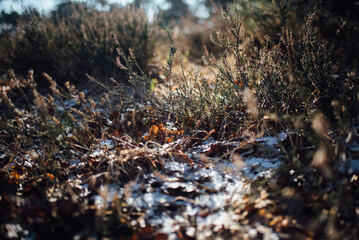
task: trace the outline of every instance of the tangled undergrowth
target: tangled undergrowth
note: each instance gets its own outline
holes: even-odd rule
[[[159,70],[165,81],[161,84],[155,82],[142,68],[135,53],[130,49],[124,52],[115,34],[114,41],[117,52],[116,65],[122,71],[127,72],[129,87],[111,77],[108,85],[90,75],[86,76],[105,90],[102,96],[91,95],[89,89],[78,90],[70,81],[61,86],[47,74],[42,74],[51,87],[47,95],[39,91],[32,69],[26,78],[17,77],[12,69],[1,82],[0,135],[0,233],[6,239],[29,238],[41,239],[68,238],[84,239],[151,238],[164,239],[169,236],[158,232],[148,223],[144,212],[125,201],[131,193],[135,183],[148,173],[154,172],[162,179],[161,171],[170,160],[190,165],[196,162],[185,152],[211,139],[216,141],[202,157],[201,161],[237,159],[242,164],[241,154],[266,154],[265,147],[253,143],[255,138],[287,133],[281,144],[281,153],[285,160],[272,179],[260,178],[250,182],[252,192],[241,201],[225,210],[234,212],[242,225],[252,226],[259,223],[275,230],[282,238],[337,239],[356,239],[359,233],[358,170],[354,165],[358,159],[359,134],[358,129],[358,63],[348,64],[345,58],[338,58],[335,44],[321,38],[318,27],[313,23],[316,18],[315,9],[305,16],[302,34],[285,24],[278,41],[267,37],[265,45],[248,47],[248,36],[243,30],[240,9],[234,6],[223,13],[224,29],[218,30],[211,38],[214,45],[223,51],[219,59],[210,54],[202,59],[211,76],[200,71],[203,67],[187,71],[185,59],[169,34],[169,53]],[[235,238],[264,238],[256,232],[229,232],[222,228],[223,236]],[[234,142],[239,145],[231,149],[224,142]],[[185,238],[181,229],[177,233],[177,238]],[[267,157],[271,158],[272,150],[267,149]],[[288,17],[289,11],[280,17]]]

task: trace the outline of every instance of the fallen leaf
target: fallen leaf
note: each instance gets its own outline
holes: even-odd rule
[[[205,154],[209,156],[213,156],[221,154],[222,152],[223,145],[220,143],[214,143],[216,144],[212,144],[209,150],[205,151]]]
[[[269,223],[269,226],[273,227],[274,226],[282,222],[284,218],[283,216],[278,216],[274,217]]]
[[[46,177],[52,180],[56,179],[55,178],[55,176],[54,175],[50,173],[46,173]]]
[[[192,164],[194,163],[192,159],[189,158],[186,154],[179,150],[175,152],[172,152],[172,156],[173,155],[175,161],[182,163],[188,163]]]

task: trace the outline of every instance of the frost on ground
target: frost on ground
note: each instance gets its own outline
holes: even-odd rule
[[[179,162],[174,157],[164,164],[164,169],[140,176],[135,180],[114,191],[125,198],[126,204],[137,211],[145,213],[139,222],[135,220],[133,224],[139,224],[141,228],[149,225],[158,232],[166,235],[171,239],[177,239],[184,235],[198,239],[206,239],[214,235],[225,238],[226,234],[241,233],[249,237],[255,238],[259,233],[266,239],[278,239],[277,235],[272,229],[258,224],[254,226],[242,226],[239,220],[243,217],[234,211],[234,206],[239,205],[246,196],[250,193],[251,181],[261,178],[267,178],[272,177],[275,170],[282,163],[277,144],[285,138],[287,134],[281,134],[277,137],[266,137],[260,138],[251,143],[251,147],[241,154],[243,163],[239,165],[228,157],[221,158],[217,156],[209,157],[204,161],[203,159],[210,150],[219,144],[236,150],[237,142],[218,142],[210,138],[197,147],[191,148],[185,153],[191,161]],[[101,208],[109,202],[113,194],[107,194],[110,198],[95,197],[97,206]],[[274,154],[262,156],[261,151],[262,147],[266,153],[269,147]],[[161,151],[171,148],[171,144],[167,144],[156,150]]]

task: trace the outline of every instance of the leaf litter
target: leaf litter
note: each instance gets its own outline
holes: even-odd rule
[[[267,137],[259,138],[249,144],[253,147],[247,147],[243,153],[243,166],[230,159],[230,155],[219,157],[222,155],[220,145],[224,148],[237,150],[239,142],[219,141],[210,138],[181,154],[183,159],[178,158],[174,149],[179,145],[183,145],[186,139],[180,139],[175,142],[156,147],[153,151],[161,154],[170,153],[171,158],[165,160],[163,169],[139,176],[134,180],[119,188],[115,186],[110,187],[107,200],[98,195],[94,195],[98,209],[109,203],[114,194],[125,197],[125,203],[143,214],[141,222],[136,221],[132,223],[141,228],[148,226],[155,229],[157,233],[165,234],[169,239],[188,238],[204,239],[216,235],[224,237],[240,233],[245,234],[246,230],[249,235],[253,237],[261,231],[267,234],[267,239],[276,239],[280,236],[270,228],[263,230],[265,226],[259,225],[254,228],[241,224],[241,216],[236,213],[234,206],[239,206],[250,193],[251,187],[251,181],[261,178],[272,178],[275,169],[279,167],[282,160],[276,145],[286,137],[286,133],[282,133],[277,137]],[[254,146],[273,148],[278,155],[270,158],[252,157]],[[207,163],[203,162],[203,157],[207,157]],[[91,154],[98,154],[98,150]],[[219,155],[212,157],[205,155]]]
[[[89,147],[79,144],[69,128],[66,133],[71,149],[60,151],[52,156],[46,156],[40,148],[32,147],[22,150],[21,154],[15,155],[2,149],[0,157],[2,161],[1,169],[4,174],[0,180],[0,185],[5,186],[0,201],[4,218],[1,231],[6,238],[13,239],[47,238],[61,232],[65,236],[81,239],[85,237],[102,238],[97,233],[116,229],[107,236],[121,235],[138,238],[177,239],[204,239],[216,237],[220,239],[234,238],[275,239],[286,237],[282,229],[296,229],[310,237],[314,236],[313,232],[298,224],[295,219],[290,219],[277,207],[275,202],[258,183],[264,179],[276,181],[275,173],[284,161],[284,157],[278,147],[293,133],[282,132],[275,136],[267,136],[254,139],[226,140],[215,140],[212,136],[214,131],[208,132],[200,131],[189,136],[183,136],[183,132],[171,122],[165,123],[154,122],[145,134],[141,134],[142,142],[125,134],[119,129],[108,132],[115,123],[112,119],[104,118],[107,125],[101,132],[101,136]],[[338,167],[341,172],[358,173],[358,136],[356,132],[346,143],[348,153],[343,165]],[[281,191],[282,197],[289,198],[295,194],[293,188],[287,187]],[[304,178],[294,170],[290,170],[294,182],[299,185]],[[47,229],[43,227],[47,224],[54,226],[64,224],[61,219],[71,220],[68,225]],[[122,123],[134,116],[132,112],[120,114]],[[354,174],[350,182],[356,184],[358,178]],[[104,229],[99,230],[95,227],[99,222]],[[41,226],[41,232],[32,226]],[[12,213],[5,209],[14,209]]]
[[[240,139],[242,141],[216,140],[211,136],[213,132],[203,132],[177,139],[181,132],[172,123],[152,125],[147,135],[144,143],[139,143],[127,135],[121,135],[116,132],[107,135],[87,150],[75,148],[70,150],[70,154],[60,151],[57,155],[58,159],[68,159],[60,173],[46,173],[45,177],[49,183],[45,185],[48,202],[57,205],[56,209],[50,213],[35,204],[28,207],[43,217],[62,215],[68,217],[76,215],[85,218],[92,212],[102,221],[113,215],[116,209],[120,222],[125,223],[126,229],[138,229],[131,233],[136,236],[161,237],[168,239],[205,239],[216,236],[223,239],[235,236],[241,236],[249,238],[279,239],[280,233],[273,228],[274,215],[270,217],[272,225],[264,224],[259,221],[248,222],[248,215],[255,215],[273,203],[265,195],[253,200],[249,200],[252,193],[252,182],[262,179],[271,179],[283,160],[278,145],[288,134],[282,133],[274,137],[262,137],[255,139]],[[42,151],[33,150],[11,161],[12,172],[11,177],[17,184],[25,180],[22,171],[15,163],[22,163],[22,167],[34,169],[42,160]],[[38,238],[40,233],[33,233],[24,226],[8,222],[5,229],[8,238],[25,236]],[[19,185],[18,192],[22,195],[30,194],[37,188],[34,179]],[[90,227],[85,227],[80,231],[72,230],[72,236],[80,237],[97,235]],[[90,210],[90,212],[72,212],[75,206]],[[65,186],[58,181],[61,176],[67,178]],[[69,194],[70,198],[64,196],[64,190]],[[19,215],[28,214],[20,210]]]

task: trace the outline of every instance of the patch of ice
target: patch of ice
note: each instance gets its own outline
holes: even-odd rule
[[[91,192],[89,190],[89,186],[87,183],[81,186],[82,190],[81,194],[80,192],[80,197],[84,197],[88,196]]]
[[[187,183],[181,182],[164,182],[164,183],[161,188],[162,190],[169,189],[176,189],[180,188],[184,190],[181,190],[187,192],[192,192],[196,191],[197,187],[192,183],[191,182]]]
[[[215,213],[211,214],[204,218],[203,218],[199,216],[196,218],[197,226],[197,231],[203,233],[198,235],[198,239],[207,239],[208,237],[207,233],[212,231],[217,232],[222,229],[226,229],[232,231],[237,231],[241,228],[238,222],[238,216],[234,212],[221,210]]]
[[[27,153],[24,157],[24,165],[29,168],[31,168],[33,166],[32,161],[32,156],[31,156],[28,154]],[[38,155],[33,156],[35,157]]]
[[[172,174],[177,173],[176,177],[170,175],[164,179],[157,177],[153,174],[148,174],[144,176],[146,184],[156,187],[149,187],[143,186],[143,183],[138,183],[132,188],[133,192],[126,200],[127,204],[131,205],[137,209],[146,212],[146,218],[150,225],[156,228],[161,232],[169,235],[175,232],[180,228],[184,228],[190,237],[192,235],[200,236],[201,232],[203,236],[207,235],[206,231],[211,231],[211,228],[220,229],[223,227],[234,230],[236,222],[234,213],[226,212],[225,208],[235,201],[241,201],[242,197],[249,191],[249,184],[245,184],[236,174],[229,174],[223,173],[221,169],[213,166],[207,167],[191,166],[184,163],[172,162],[167,162],[163,174]],[[190,198],[184,197],[173,196],[168,191],[171,189],[180,196],[184,193],[188,193]],[[215,213],[200,217],[200,211],[216,211]],[[172,211],[165,211],[168,207]]]
[[[201,143],[200,145],[193,148],[186,152],[186,154],[191,156],[196,157],[200,154],[204,153],[206,151],[210,150],[212,144],[214,144],[218,142],[211,137]]]
[[[106,120],[108,125],[112,125],[113,122],[109,119],[107,117]]]
[[[120,190],[117,186],[113,185],[103,185],[99,188],[98,192],[99,194],[94,196],[95,205],[100,209],[105,208],[111,204],[114,200],[115,199],[123,195],[123,190],[121,187]]]
[[[111,140],[106,139],[108,140],[101,140],[100,143],[101,145],[106,147],[109,148],[113,148],[114,146],[113,141]]]
[[[94,202],[97,207],[98,208],[100,209],[105,208],[106,204],[105,206],[105,202],[103,198],[104,197],[102,197],[99,195],[95,195],[94,198]]]
[[[188,227],[186,230],[186,235],[193,238],[195,236],[195,232],[197,230],[193,227]]]
[[[243,157],[247,167],[240,168],[234,163],[228,160],[215,161],[209,165],[180,163],[175,161],[169,161],[165,163],[164,168],[159,174],[154,173],[142,175],[140,181],[136,181],[131,188],[131,193],[126,195],[125,200],[127,204],[137,210],[145,213],[145,221],[160,232],[167,234],[169,239],[177,239],[176,231],[184,230],[186,235],[198,239],[209,239],[213,233],[224,230],[235,231],[240,231],[239,216],[232,211],[228,210],[235,203],[242,201],[243,197],[250,192],[250,179],[256,179],[260,177],[269,178],[273,176],[274,170],[278,168],[281,163],[279,158],[270,159],[257,157]],[[192,159],[199,159],[199,155],[210,149],[212,144],[216,143],[215,139],[209,138],[198,146],[191,149],[185,153]],[[257,140],[267,147],[277,149],[277,144],[285,138],[287,134],[283,133],[275,137],[264,137]],[[103,197],[109,195],[108,188],[95,197],[95,202],[98,207],[106,206],[111,198]],[[256,236],[260,234],[275,238],[270,229],[259,228],[248,231],[248,236]],[[92,152],[91,156],[105,155],[104,150],[97,149]],[[159,147],[159,151],[173,147],[173,143]],[[112,142],[101,142],[101,144],[111,147]],[[123,195],[124,190],[122,187],[120,192],[114,193]],[[106,151],[107,156],[109,151]]]
[[[284,132],[280,133],[277,136],[273,137],[263,137],[256,139],[256,142],[264,142],[265,145],[270,148],[277,148],[278,143],[286,139],[288,133]]]
[[[255,229],[263,235],[262,239],[265,240],[279,240],[280,238],[278,234],[274,232],[272,228],[264,226],[258,223]]]
[[[186,164],[181,163],[173,161],[170,162],[166,163],[166,171],[171,171],[175,172],[184,173],[190,170],[191,168],[192,167]]]
[[[176,125],[172,122],[166,122],[166,129],[172,131],[176,131],[179,130],[175,127],[173,126]]]
[[[255,157],[251,157],[244,160],[244,162],[248,165],[242,169],[243,174],[251,179],[255,180],[261,177],[268,178],[272,177],[274,172],[281,164],[280,160],[276,158],[274,159],[259,158]]]
[[[94,158],[100,156],[100,155],[104,155],[104,150],[100,149],[95,149],[89,156]]]
[[[9,239],[25,239],[25,237],[30,240],[29,231],[23,228],[20,224],[14,223],[8,223],[3,225],[3,229],[5,232],[5,236],[2,236]]]

